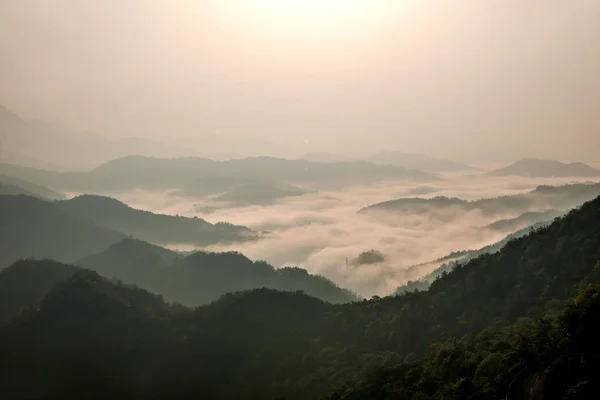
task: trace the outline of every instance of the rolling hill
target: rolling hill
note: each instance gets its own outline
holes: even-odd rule
[[[118,242],[126,236],[122,233],[94,224],[91,220],[71,214],[54,203],[45,201],[34,197],[22,195],[0,195],[0,241],[2,248],[0,252],[0,268],[7,266],[20,258],[48,258],[64,262],[72,262],[86,255],[101,251],[111,244]]]
[[[159,294],[171,301],[175,301],[190,306],[198,306],[218,299],[226,293],[263,287],[285,291],[302,291],[310,295],[332,303],[344,303],[358,300],[357,296],[351,292],[338,287],[332,282],[322,277],[308,274],[305,270],[298,268],[284,268],[276,269],[264,262],[254,262],[239,253],[211,253],[197,252],[185,257],[177,253],[136,240],[126,239],[97,254],[88,256],[78,261],[78,265],[97,272],[106,277],[115,277],[127,283],[134,284]]]
[[[251,240],[259,238],[258,234],[247,228],[222,222],[212,224],[202,219],[158,214],[135,209],[113,198],[93,195],[82,195],[72,199],[58,202],[57,205],[66,211],[76,216],[89,219],[98,225],[106,227],[143,240],[158,244],[183,244],[206,245]]]
[[[379,214],[384,216],[388,213],[439,214],[441,218],[457,218],[469,211],[477,210],[488,216],[512,214],[517,216],[530,212],[537,212],[553,210],[568,210],[594,198],[600,194],[600,183],[594,184],[573,184],[561,186],[539,186],[535,189],[527,193],[470,201],[455,198],[441,197],[436,197],[428,199],[422,198],[403,198],[380,203],[363,208],[358,212],[377,216]]]
[[[54,172],[7,164],[0,164],[0,173],[11,175],[57,190],[83,192],[107,192],[129,190],[134,188],[155,189],[178,189],[188,193],[197,195],[220,194],[232,189],[241,184],[256,182],[271,184],[289,184],[306,183],[330,186],[343,186],[369,183],[384,180],[436,181],[440,178],[428,173],[389,165],[379,165],[363,162],[341,163],[317,163],[304,160],[288,160],[270,157],[259,157],[225,161],[216,161],[194,157],[169,159],[137,156],[131,156],[110,161],[88,172]]]
[[[0,175],[0,194],[7,195],[16,195],[20,194],[33,196],[48,200],[61,200],[65,198],[64,195],[41,186],[33,184],[21,179],[6,175]]]
[[[600,312],[600,196],[547,226],[507,243],[498,253],[482,255],[441,276],[425,291],[335,306],[300,293],[259,290],[229,294],[219,300],[191,311],[170,305],[148,292],[104,279],[91,272],[78,273],[57,285],[33,308],[0,330],[0,383],[7,396],[37,398],[146,398],[185,397],[262,399],[266,398],[309,399],[327,396],[332,399],[397,398],[427,399],[434,398],[518,398],[517,393],[531,393],[534,388],[553,395],[549,398],[588,398],[597,392],[600,351],[597,346]]]
[[[594,168],[586,164],[580,162],[570,163],[564,163],[553,160],[543,160],[530,158],[526,158],[518,161],[506,167],[489,172],[488,176],[510,176],[533,177],[596,177],[600,176],[600,170]]]

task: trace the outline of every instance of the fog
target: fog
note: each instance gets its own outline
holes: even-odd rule
[[[500,240],[513,231],[486,230],[485,226],[500,219],[516,217],[518,213],[508,213],[491,217],[476,211],[466,213],[447,209],[448,219],[432,218],[432,214],[412,215],[390,215],[383,221],[356,213],[361,207],[392,199],[404,197],[422,185],[404,182],[383,182],[375,185],[355,187],[337,191],[322,191],[284,199],[274,205],[223,209],[207,214],[195,212],[197,208],[211,199],[190,199],[163,192],[135,191],[109,194],[135,207],[163,213],[202,217],[211,222],[226,221],[269,232],[268,238],[254,242],[204,248],[215,251],[239,251],[252,259],[265,260],[277,267],[298,266],[331,279],[340,286],[351,289],[364,296],[389,294],[406,281],[420,278],[435,269],[439,264],[431,263],[414,268],[409,267],[434,260],[457,250],[477,249]],[[479,176],[453,176],[426,188],[436,191],[421,197],[452,196],[470,200],[527,192],[541,184],[560,185],[573,182],[572,179],[491,178]],[[361,253],[372,249],[382,252],[387,257],[383,263],[368,265],[352,265],[351,261]],[[181,250],[194,250],[198,248],[183,245],[171,247]]]
[[[85,138],[93,132],[111,138],[135,137],[155,140],[180,152],[298,156],[310,150],[354,154],[390,149],[425,153],[471,163],[513,160],[525,156],[597,162],[600,91],[600,23],[600,2],[595,0],[561,1],[459,1],[429,0],[317,2],[242,0],[230,1],[194,0],[171,2],[144,0],[73,1],[5,1],[0,3],[0,104],[23,116],[59,124],[71,134]]]

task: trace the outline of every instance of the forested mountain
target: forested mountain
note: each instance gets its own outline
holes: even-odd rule
[[[565,211],[555,210],[545,210],[547,211],[531,212],[527,212],[522,214],[517,217],[508,219],[502,219],[487,225],[486,228],[489,229],[503,231],[516,231],[525,227],[545,221],[548,221],[560,216],[564,215]]]
[[[226,293],[263,287],[286,291],[295,291],[300,290],[310,295],[332,303],[344,303],[358,300],[357,296],[351,292],[340,288],[326,278],[308,274],[306,270],[298,268],[284,268],[276,269],[263,261],[254,262],[239,253],[213,253],[197,252],[185,257],[171,251],[136,240],[126,239],[110,247],[101,253],[83,258],[76,263],[82,267],[96,271],[105,277],[115,277],[127,283],[132,283],[164,296],[167,300],[174,301],[190,306],[196,306],[214,301]]]
[[[33,196],[48,200],[56,200],[65,199],[64,195],[41,186],[33,184],[21,179],[6,175],[0,175],[0,194],[5,195],[18,195],[20,194]]]
[[[115,199],[103,196],[89,195],[82,195],[69,200],[58,202],[58,206],[72,214],[89,219],[98,225],[125,233],[140,239],[160,244],[185,244],[206,245],[258,239],[259,235],[248,228],[221,222],[213,224],[197,217],[191,218],[176,216],[156,214],[151,212],[134,209]]]
[[[572,184],[560,186],[539,186],[535,189],[527,193],[502,196],[494,198],[482,199],[471,201],[463,200],[458,198],[436,197],[428,199],[422,198],[403,198],[380,203],[363,208],[358,212],[376,215],[382,212],[421,214],[439,214],[439,218],[446,219],[458,218],[464,213],[475,210],[481,211],[483,214],[491,216],[510,213],[518,215],[523,213],[553,210],[568,210],[594,198],[600,194],[600,183],[593,184]]]
[[[434,181],[440,179],[432,174],[400,167],[362,162],[342,163],[317,163],[304,160],[290,160],[268,157],[259,157],[219,162],[195,157],[166,159],[136,156],[131,156],[110,161],[88,172],[53,172],[7,164],[0,164],[0,173],[11,175],[58,190],[86,192],[105,192],[127,190],[134,188],[157,189],[180,189],[185,193],[206,195],[223,193],[245,183],[259,182],[273,184],[311,183],[325,185],[351,185],[391,179],[402,179],[420,181]]]
[[[5,267],[20,258],[32,257],[37,258],[48,258],[65,262],[72,262],[86,255],[101,251],[111,244],[118,242],[126,236],[122,233],[96,225],[91,220],[71,214],[63,209],[56,203],[48,202],[34,197],[22,195],[13,196],[9,195],[0,195],[0,247],[0,268]]]
[[[331,305],[299,293],[283,293],[264,289],[227,295],[218,301],[191,311],[171,307],[144,291],[106,281],[92,273],[77,274],[55,287],[38,306],[0,330],[0,383],[6,395],[21,398],[170,398],[185,397],[255,399],[311,399],[330,394],[332,399],[485,399],[524,398],[519,393],[542,391],[546,399],[587,398],[597,392],[600,350],[597,346],[600,288],[586,285],[600,281],[600,197],[550,224],[519,239],[512,240],[498,253],[483,255],[440,276],[427,291],[343,305]],[[378,367],[384,369],[375,374],[366,374]]]
[[[553,160],[544,160],[527,158],[518,161],[506,167],[489,172],[488,175],[493,176],[510,176],[533,177],[596,177],[600,176],[600,170],[580,162],[570,163],[564,163]]]
[[[0,325],[4,322],[19,315],[24,309],[42,300],[50,290],[51,290],[60,282],[64,281],[77,272],[79,268],[53,261],[48,260],[40,262],[33,262],[29,260],[20,260],[5,269],[0,270]]]

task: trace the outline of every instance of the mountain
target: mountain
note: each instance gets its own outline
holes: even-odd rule
[[[52,289],[59,283],[67,279],[78,271],[77,267],[72,266],[48,260],[41,262],[36,262],[29,260],[21,260],[4,269],[0,270],[0,325],[11,318],[18,316],[24,309],[42,300],[46,295]]]
[[[594,168],[586,164],[580,162],[572,163],[564,163],[553,160],[544,160],[527,158],[518,161],[506,167],[489,172],[488,175],[493,176],[510,176],[533,177],[596,177],[600,176],[600,170]]]
[[[256,182],[252,183],[248,183],[237,186],[227,192],[217,196],[212,199],[207,203],[197,206],[197,211],[210,212],[216,209],[223,208],[258,206],[270,205],[277,202],[278,200],[290,197],[300,196],[308,192],[295,186],[284,184],[271,184]]]
[[[21,179],[5,175],[0,175],[0,194],[7,195],[16,195],[21,194],[33,196],[48,200],[60,200],[65,198],[65,196],[59,193],[38,185],[33,184]]]
[[[353,157],[323,152],[306,153],[301,159],[313,162],[329,163],[352,162],[357,162],[361,161],[379,165],[390,165],[408,169],[417,170],[432,173],[463,171],[473,170],[473,167],[463,164],[437,158],[421,154],[410,153],[406,153],[395,151],[383,151],[364,157]]]
[[[219,300],[193,310],[170,306],[154,295],[130,286],[109,281],[89,272],[76,274],[53,288],[40,303],[0,330],[0,384],[6,397],[28,398],[163,398],[310,399],[328,396],[332,399],[397,398],[428,399],[466,399],[535,398],[537,390],[546,394],[544,398],[592,398],[599,391],[600,353],[597,343],[600,330],[600,196],[549,225],[508,243],[497,253],[483,255],[455,268],[432,283],[430,290],[335,306],[300,293],[261,289],[225,295]]]
[[[159,244],[183,244],[206,245],[250,240],[259,238],[257,234],[248,228],[221,222],[213,224],[197,217],[191,218],[179,216],[163,215],[135,209],[113,198],[93,195],[82,195],[72,199],[58,202],[57,205],[69,213],[84,218],[88,218],[96,224],[147,241]]]
[[[258,182],[277,185],[288,184],[313,184],[328,187],[370,183],[385,180],[436,181],[441,179],[429,173],[388,165],[377,165],[364,162],[342,163],[316,163],[303,160],[288,160],[270,157],[245,158],[240,160],[216,161],[194,157],[180,158],[156,158],[137,156],[130,156],[110,161],[88,172],[56,172],[24,167],[8,164],[0,164],[0,173],[18,177],[57,190],[87,192],[106,192],[128,190],[135,188],[169,190],[181,190],[185,193],[196,195],[222,194],[242,184]]]
[[[376,216],[380,215],[384,216],[390,213],[428,214],[432,218],[437,218],[441,220],[450,220],[461,217],[465,213],[475,210],[489,216],[513,214],[518,216],[525,213],[555,210],[568,210],[594,198],[600,194],[600,183],[594,184],[573,184],[561,186],[539,186],[535,189],[527,193],[470,201],[455,198],[441,197],[436,197],[428,199],[422,198],[403,198],[380,203],[363,208],[358,212]],[[531,214],[527,215],[521,219],[531,218]]]
[[[0,240],[2,247],[0,254],[0,268],[7,266],[20,258],[48,258],[64,262],[72,262],[86,255],[99,252],[111,244],[119,241],[126,236],[122,233],[99,226],[88,219],[79,217],[64,210],[57,204],[45,201],[34,197],[22,195],[13,196],[0,194]]]
[[[473,170],[473,167],[463,164],[428,156],[427,155],[388,151],[387,151],[377,153],[365,158],[365,161],[383,165],[393,165],[405,168],[419,170],[432,173],[447,172],[464,171]]]
[[[108,160],[133,154],[168,157],[181,156],[184,152],[168,144],[141,138],[108,139],[99,135],[87,132],[75,132],[58,124],[25,119],[5,108],[0,106],[0,130],[2,134],[2,158],[4,162],[45,169],[74,170],[85,170],[96,166]]]
[[[329,153],[325,152],[312,152],[308,153],[301,157],[302,160],[313,162],[327,163],[350,162],[355,162],[359,160],[358,158],[336,154]]]
[[[107,277],[115,277],[127,283],[135,284],[159,294],[169,300],[192,306],[196,306],[216,300],[226,293],[263,287],[286,291],[302,291],[310,295],[332,303],[345,303],[358,300],[357,296],[351,292],[340,288],[326,278],[309,274],[303,269],[290,267],[277,269],[264,262],[254,262],[239,253],[210,253],[198,252],[185,257],[171,251],[136,240],[126,239],[97,254],[85,257],[76,263],[82,267],[93,270]]]
[[[488,229],[502,231],[516,231],[525,227],[541,222],[551,220],[564,214],[564,211],[556,210],[545,210],[547,211],[533,212],[527,212],[522,214],[517,217],[508,219],[502,219],[489,224],[484,228]]]

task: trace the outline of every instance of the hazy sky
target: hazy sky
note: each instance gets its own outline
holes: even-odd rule
[[[289,151],[363,152],[393,149],[434,154],[465,161],[530,156],[596,160],[600,142],[600,0],[438,0],[174,0],[21,0],[0,2],[0,104],[27,117],[57,121],[73,129],[95,131],[111,137],[133,136],[176,139],[183,143],[207,134],[265,139]]]

